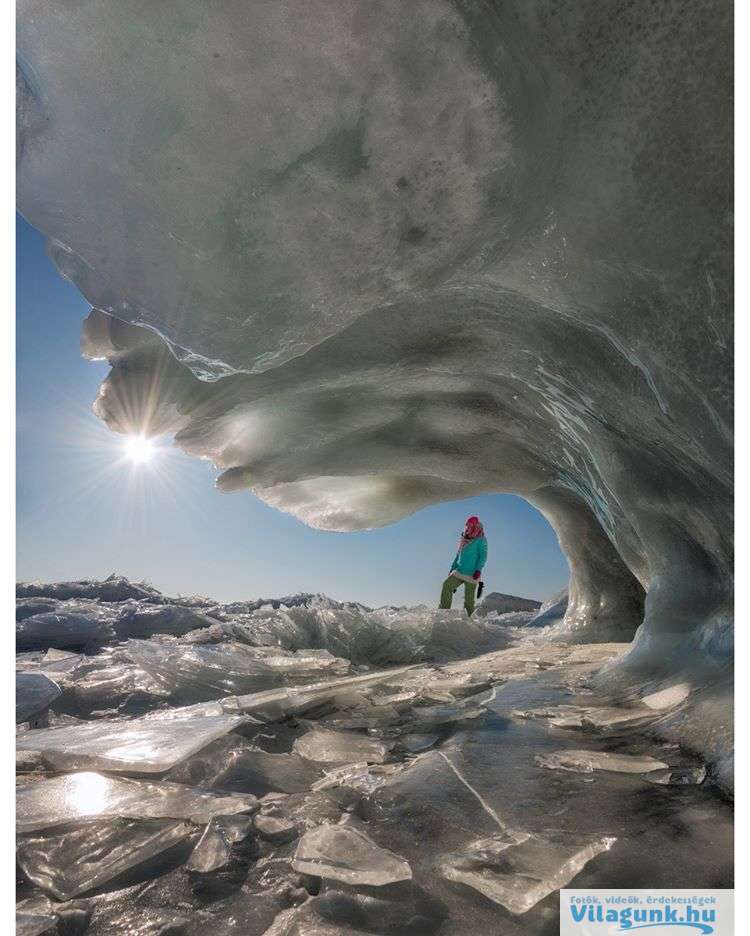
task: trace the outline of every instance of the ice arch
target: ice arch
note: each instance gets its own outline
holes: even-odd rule
[[[694,4],[536,0],[492,4],[459,0],[222,3],[218,10],[199,2],[91,4],[20,0],[19,201],[24,214],[49,237],[52,257],[96,307],[84,331],[84,351],[114,364],[95,407],[114,430],[176,431],[176,444],[221,466],[223,489],[245,488],[315,524],[347,530],[398,517],[427,503],[475,492],[508,491],[527,497],[551,518],[581,570],[576,628],[594,627],[594,606],[624,617],[643,587],[646,616],[628,663],[641,679],[666,670],[718,674],[731,658],[731,428],[729,7],[715,0]]]

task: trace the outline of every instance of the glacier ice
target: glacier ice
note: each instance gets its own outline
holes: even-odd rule
[[[408,863],[397,855],[378,846],[362,831],[342,825],[323,825],[304,834],[298,843],[293,862],[293,868],[303,873],[352,884],[380,886],[411,879],[412,873]]]

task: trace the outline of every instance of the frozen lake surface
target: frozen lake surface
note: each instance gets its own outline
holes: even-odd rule
[[[573,882],[576,887],[731,887],[732,808],[698,756],[665,739],[662,727],[690,705],[691,688],[684,685],[637,699],[611,697],[597,688],[596,672],[628,651],[627,644],[565,644],[551,630],[523,626],[518,613],[468,621],[463,612],[410,608],[375,612],[312,595],[276,607],[226,606],[203,599],[173,601],[154,592],[134,598],[126,580],[118,580],[123,593],[97,596],[46,598],[46,607],[28,616],[30,597],[19,600],[19,636],[34,634],[38,649],[19,652],[18,801],[19,933],[56,933],[60,921],[89,936],[224,933],[277,936],[557,933],[557,889]],[[61,628],[67,650],[54,647],[54,629],[43,639],[34,618],[71,611],[80,616],[77,644],[70,627]],[[345,634],[350,648],[376,647],[377,664],[355,663],[341,655]],[[154,633],[129,639],[120,624],[135,617],[154,621]],[[173,623],[181,606],[199,626],[175,636]],[[364,631],[391,632],[392,657]],[[92,622],[107,620],[107,630],[91,642]],[[296,646],[302,619],[310,647]],[[471,653],[469,637],[483,652]]]

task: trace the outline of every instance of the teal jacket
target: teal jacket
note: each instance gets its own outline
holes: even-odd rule
[[[459,574],[471,577],[477,571],[481,571],[487,560],[487,541],[485,537],[480,537],[476,539],[469,541],[459,552],[456,556],[451,567],[451,571],[456,570]]]

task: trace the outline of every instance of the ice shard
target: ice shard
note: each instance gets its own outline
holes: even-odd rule
[[[359,830],[340,825],[325,825],[305,833],[298,844],[293,861],[293,868],[303,873],[357,885],[381,886],[392,883],[411,879],[412,873],[408,863],[397,855],[376,845],[368,836]]]
[[[322,764],[339,765],[364,761],[370,763],[381,763],[386,759],[388,752],[388,745],[376,740],[354,732],[336,731],[315,728],[294,742],[294,751],[307,760]]]
[[[621,754],[603,751],[565,750],[535,756],[538,765],[551,769],[558,769],[586,773],[601,770],[626,773],[645,774],[656,771],[666,771],[669,765],[652,757],[627,754]]]
[[[602,837],[576,841],[575,837],[551,833],[546,836],[509,832],[501,833],[469,843],[462,851],[443,857],[440,862],[440,870],[447,879],[469,885],[515,914],[525,913],[550,893],[566,886],[593,857],[610,849],[617,839],[610,837]]]
[[[151,820],[145,821],[116,820],[85,824],[81,827],[46,836],[30,836],[20,839],[17,851],[18,864],[29,879],[43,890],[61,900],[66,900],[110,884],[128,873],[148,865],[150,874],[159,873],[170,861],[174,852],[194,837],[194,827],[182,822],[171,820]]]
[[[252,826],[250,817],[230,816],[216,816],[210,820],[202,836],[196,845],[186,864],[188,870],[201,874],[208,874],[225,868],[233,861],[233,846],[245,841],[251,830]]]

